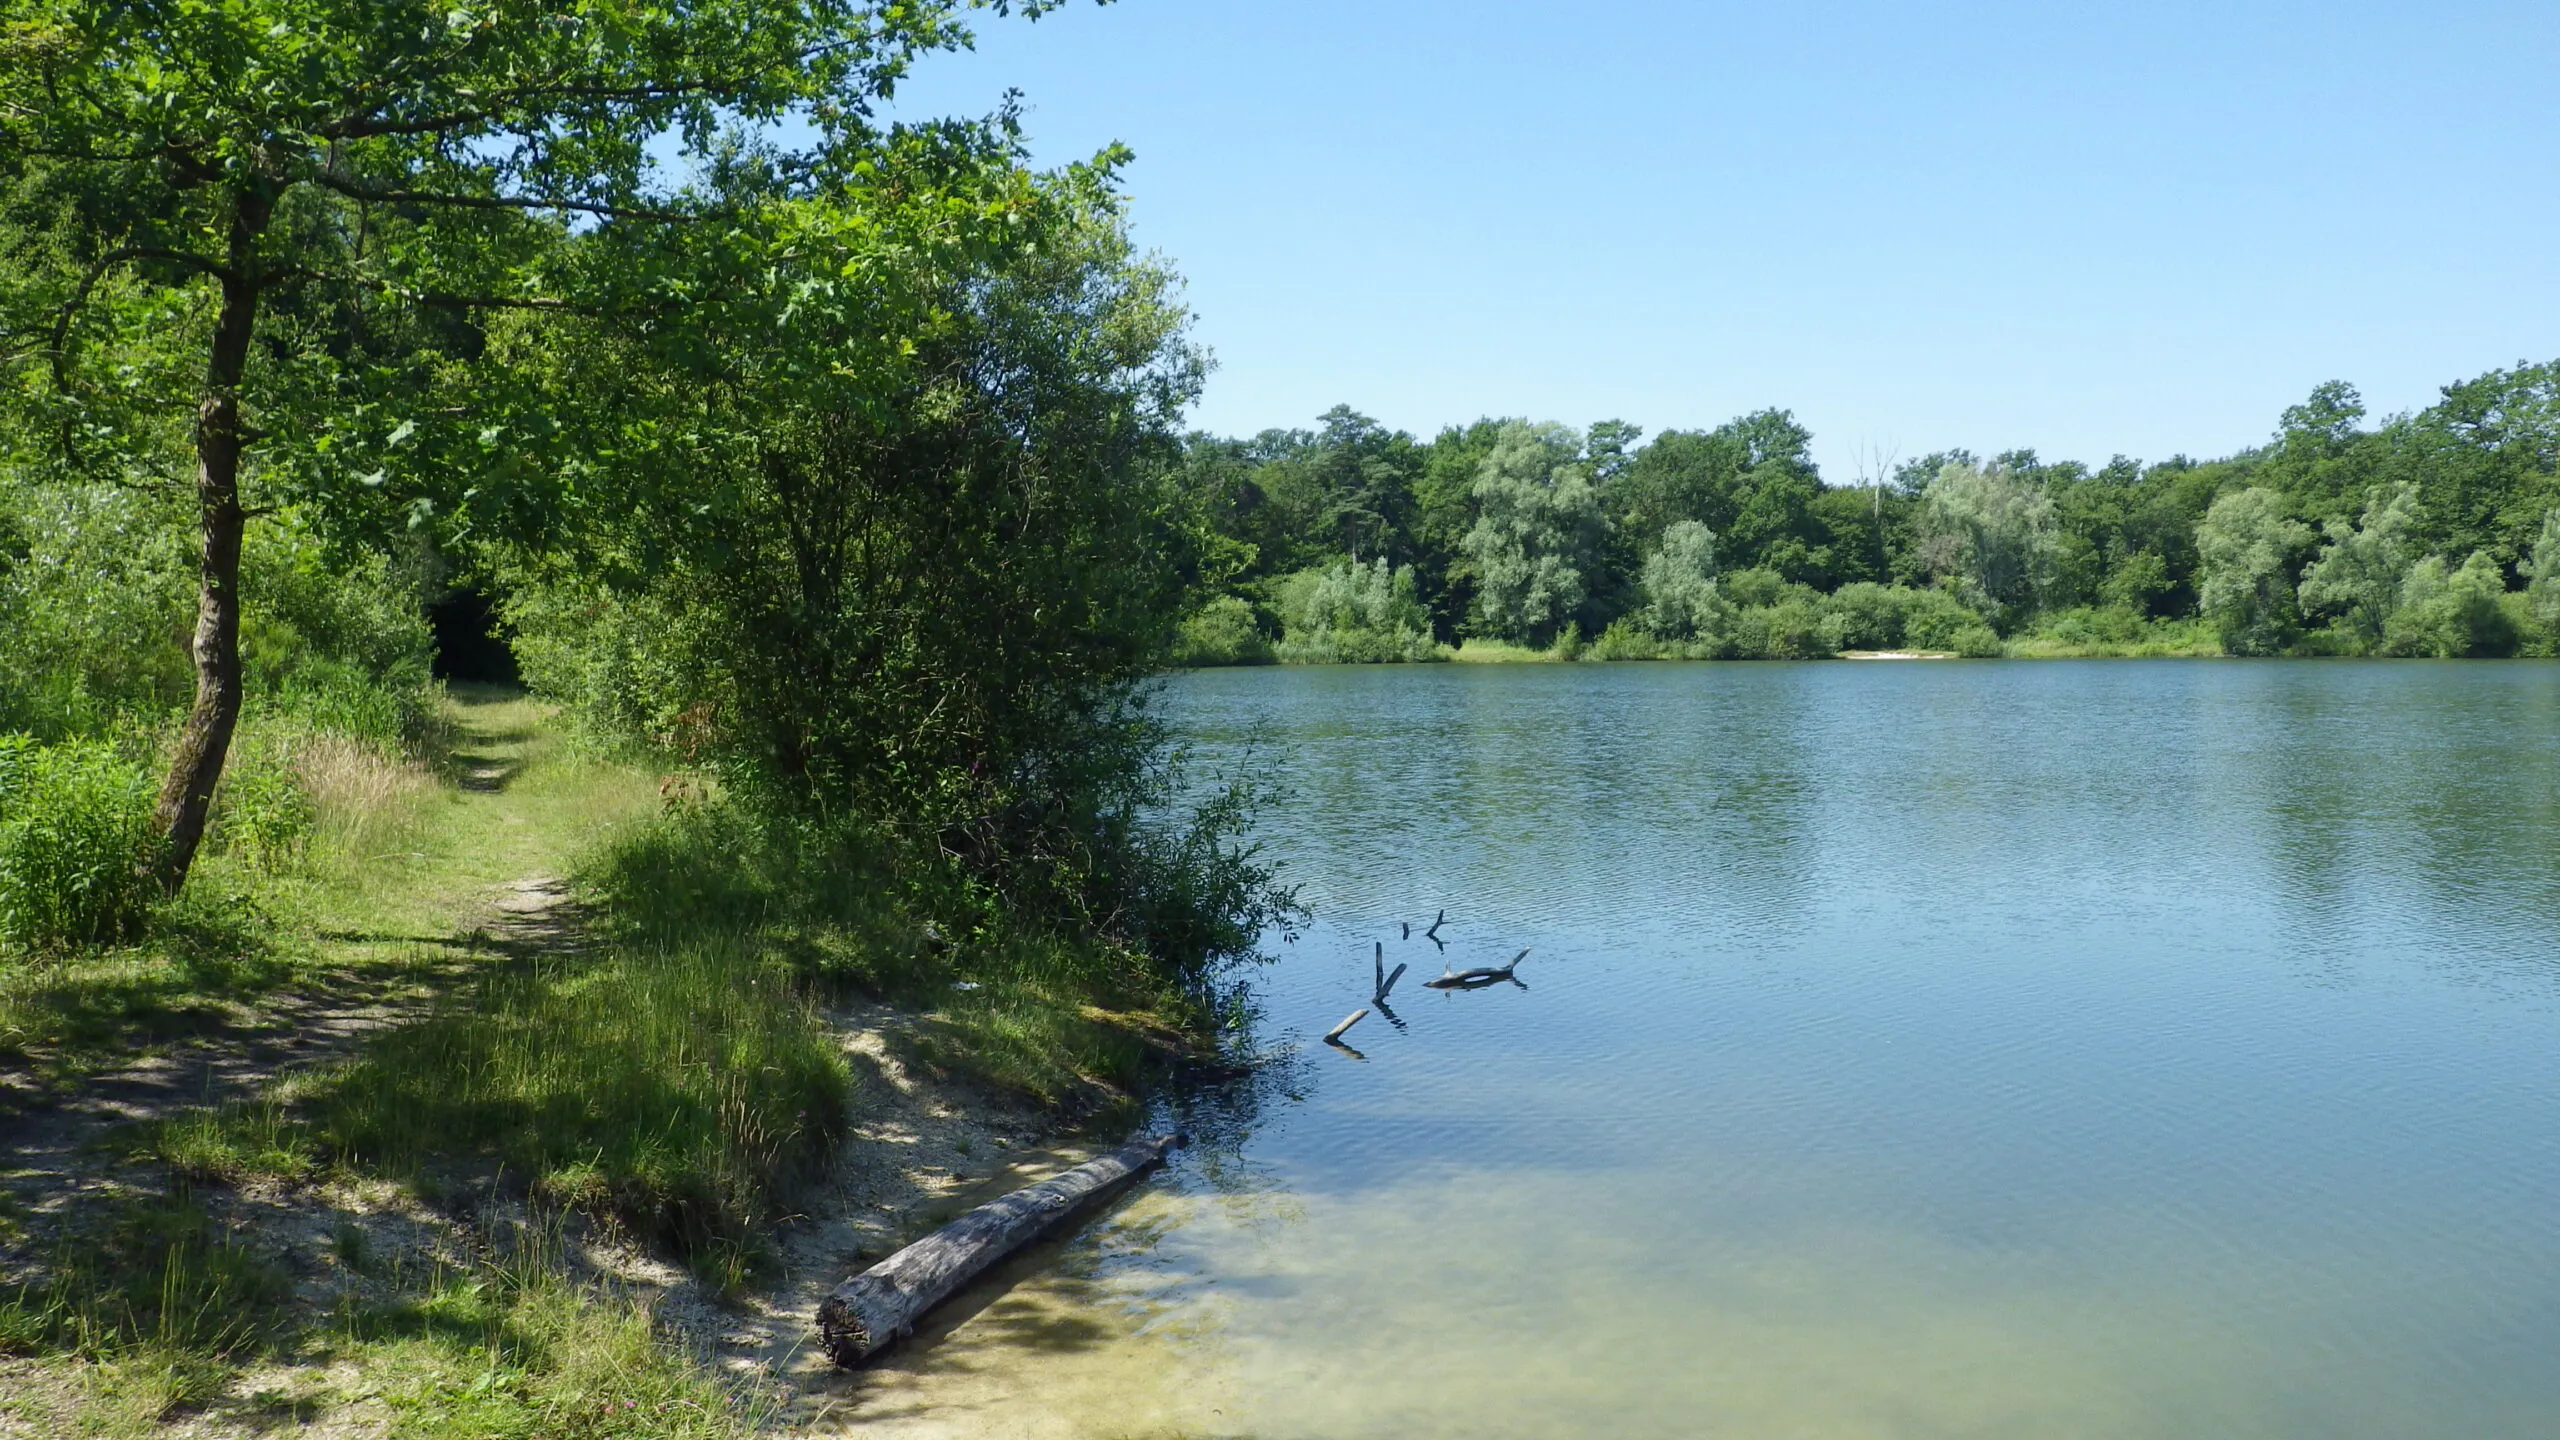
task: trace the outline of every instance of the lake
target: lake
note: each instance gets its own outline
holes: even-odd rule
[[[1206,672],[1175,681],[1165,702],[1207,771],[1248,761],[1292,792],[1261,828],[1319,918],[1258,977],[1254,1042],[1275,1058],[1258,1081],[1176,1105],[1204,1143],[1100,1223],[1012,1270],[853,1394],[850,1413],[886,1434],[1356,1436],[2550,1437],[2560,1416],[2560,664],[2114,661],[1341,668]],[[1413,973],[1335,1051],[1317,1037],[1366,1001],[1375,940]],[[1517,986],[1438,994],[1416,984],[1444,965],[1498,964],[1526,946]],[[1447,908],[1447,952],[1399,935]]]

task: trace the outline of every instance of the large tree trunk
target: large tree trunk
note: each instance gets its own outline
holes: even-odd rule
[[[164,892],[174,895],[183,887],[200,843],[242,706],[239,579],[244,516],[238,487],[245,440],[237,392],[244,373],[260,294],[257,245],[272,205],[263,195],[243,194],[234,203],[227,270],[221,275],[221,298],[195,434],[200,531],[199,611],[191,648],[196,677],[194,698],[154,814],[161,841],[155,874]]]

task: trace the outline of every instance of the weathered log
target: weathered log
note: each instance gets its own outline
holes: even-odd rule
[[[837,1365],[850,1368],[911,1334],[918,1320],[997,1262],[1055,1228],[1074,1213],[1160,1163],[1184,1137],[1167,1135],[1134,1140],[1105,1155],[975,1209],[838,1286],[821,1303],[818,1314],[819,1342]]]
[[[1367,1016],[1369,1009],[1365,1007],[1348,1016],[1322,1038],[1329,1043],[1336,1042],[1359,1021]]]

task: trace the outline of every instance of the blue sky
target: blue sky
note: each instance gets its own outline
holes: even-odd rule
[[[2424,406],[2444,382],[2560,351],[2560,4],[2238,0],[2207,4],[1828,3],[1753,6],[1642,0],[1540,6],[1509,0],[1119,0],[1024,21],[986,19],[976,53],[930,60],[900,93],[896,114],[984,113],[1008,86],[1025,91],[1035,155],[1053,163],[1126,142],[1136,236],[1179,268],[1218,366],[1194,420],[1221,433],[1303,424],[1338,401],[1422,435],[1487,414],[1697,428],[1764,405],[1792,408],[1814,431],[1827,476],[1853,481],[1865,449],[2036,448],[2051,459],[2220,454],[2266,437],[2281,409],[2330,377],[2355,382],[2377,413]]]

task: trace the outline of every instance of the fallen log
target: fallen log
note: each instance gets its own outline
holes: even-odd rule
[[[836,1287],[818,1307],[819,1342],[837,1365],[850,1368],[909,1335],[921,1317],[1003,1258],[1051,1230],[1086,1205],[1115,1190],[1163,1160],[1169,1150],[1184,1142],[1179,1134],[1134,1140],[1103,1156],[973,1210]]]

